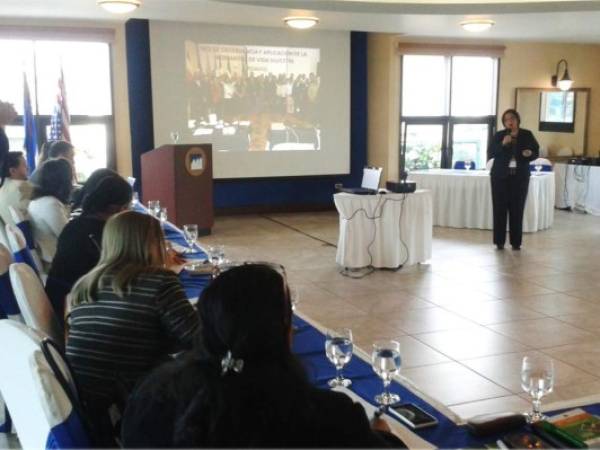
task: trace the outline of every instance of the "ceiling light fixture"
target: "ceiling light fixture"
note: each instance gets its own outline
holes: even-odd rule
[[[467,20],[460,23],[461,26],[465,31],[477,33],[477,32],[481,32],[489,30],[496,23],[492,20],[484,19],[475,19],[471,20]]]
[[[119,14],[124,14],[129,13],[135,10],[141,6],[141,0],[97,0],[97,4],[107,11],[112,13]]]
[[[316,17],[289,16],[291,17],[286,17],[282,20],[286,23],[285,24],[292,28],[299,29],[308,29],[314,27],[320,20]]]
[[[551,78],[551,83],[553,87],[557,87],[563,91],[568,91],[571,87],[574,81],[570,77],[568,71],[568,64],[565,59],[561,59],[557,64],[555,76],[554,74]],[[564,70],[562,78],[558,81],[558,75],[561,62],[564,63]]]

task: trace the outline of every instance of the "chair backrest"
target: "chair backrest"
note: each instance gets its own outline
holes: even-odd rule
[[[453,168],[459,170],[466,170],[466,165],[465,161],[459,160],[457,161],[455,161]],[[476,169],[476,165],[474,161],[470,161],[470,170],[474,170]]]
[[[535,171],[535,167],[537,166],[541,166],[541,171],[548,172],[552,171],[552,162],[546,158],[542,158],[540,157],[535,160],[530,162],[530,171]]]
[[[0,244],[0,318],[7,318],[15,320],[23,321],[14,293],[10,279],[9,270],[10,265],[13,263],[13,258],[11,252],[2,244]]]
[[[30,250],[34,250],[36,248],[31,225],[29,219],[22,214],[21,212],[12,206],[9,206],[8,208],[13,220],[16,225],[22,232],[27,242],[27,246]]]
[[[5,228],[9,247],[13,255],[15,262],[28,264],[39,276],[40,273],[40,268],[33,254],[27,246],[26,240],[21,230],[18,228],[10,224],[6,224]]]
[[[486,170],[491,171],[494,163],[494,158],[491,158],[491,159],[487,161],[486,166]]]
[[[31,268],[27,264],[21,263],[14,263],[9,267],[10,278],[17,302],[24,320],[25,324],[51,338],[60,347],[64,347],[64,338],[63,331],[58,321],[54,311],[39,278]]]
[[[10,249],[7,236],[6,233],[5,224],[1,218],[0,219],[0,243],[4,245],[6,248]]]
[[[0,323],[0,342],[10,342],[10,345],[0,345],[0,388],[9,410],[22,447],[26,449],[69,448],[90,448],[90,441],[83,425],[82,418],[71,400],[75,391],[73,379],[67,365],[59,352],[44,345],[42,335],[20,323],[3,319]]]

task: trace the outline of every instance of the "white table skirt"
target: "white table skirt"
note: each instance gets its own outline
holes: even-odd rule
[[[593,215],[600,215],[600,166],[590,166],[555,163],[556,185],[556,208],[574,208],[582,210]]]
[[[445,169],[432,169],[425,171],[415,171],[410,173],[409,179],[417,183],[417,187],[431,190],[433,198],[433,222],[435,226],[459,228],[493,229],[493,210],[489,172],[484,170],[472,171]],[[531,176],[524,214],[523,227],[523,232],[534,232],[552,227],[554,218],[554,204],[555,188],[553,172],[543,172]]]
[[[424,189],[411,194],[397,194],[359,195],[340,193],[334,195],[334,201],[340,216],[340,229],[336,261],[339,265],[349,268],[358,268],[370,265],[379,268],[396,268],[402,265],[410,265],[426,261],[431,258],[433,224],[432,219],[432,194]]]

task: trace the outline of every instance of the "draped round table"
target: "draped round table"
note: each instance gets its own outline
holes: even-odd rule
[[[340,265],[347,268],[359,268],[369,266],[380,268],[397,268],[404,265],[411,265],[431,259],[432,239],[432,208],[431,193],[426,190],[418,190],[413,194],[398,194],[358,195],[346,193],[334,194],[334,201],[340,216],[340,229],[336,261]]]
[[[431,190],[433,199],[433,225],[438,226],[458,228],[493,229],[493,213],[489,172],[485,170],[470,171],[447,169],[432,169],[410,172],[409,179],[417,183],[417,187]],[[554,218],[555,184],[553,172],[542,172],[538,174],[532,173],[530,180],[528,194],[524,212],[523,227],[523,232],[534,232],[552,227]]]
[[[578,165],[559,163],[555,164],[556,184],[556,208],[572,208],[584,211],[590,214],[600,216],[600,166]]]

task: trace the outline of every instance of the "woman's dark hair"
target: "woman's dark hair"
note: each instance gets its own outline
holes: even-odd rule
[[[50,159],[43,163],[39,168],[39,173],[38,184],[34,186],[32,200],[45,196],[54,196],[64,204],[68,203],[72,187],[72,182],[73,176],[71,163],[63,159]]]
[[[202,322],[207,324],[203,329],[197,347],[202,349],[210,355],[221,359],[229,350],[235,358],[241,358],[250,362],[283,357],[291,354],[289,343],[289,333],[292,314],[289,291],[284,276],[272,267],[262,264],[247,264],[229,269],[218,276],[203,292],[198,304],[198,312]]]
[[[62,140],[54,141],[49,145],[48,152],[48,158],[58,158],[73,150],[74,146],[70,143]]]
[[[87,189],[83,197],[82,204],[83,215],[90,215],[100,213],[116,212],[124,206],[130,203],[132,196],[132,190],[128,182],[118,175],[115,174],[111,175],[107,175],[97,181]]]
[[[203,292],[198,302],[198,310],[202,325],[194,348],[197,359],[199,389],[194,398],[187,400],[188,407],[175,425],[175,445],[183,447],[203,445],[207,447],[230,446],[263,446],[274,424],[291,415],[290,410],[296,402],[291,400],[290,396],[303,396],[309,385],[300,363],[292,353],[289,343],[292,313],[289,291],[284,276],[272,267],[261,264],[248,264],[233,268],[219,275]],[[223,361],[229,353],[235,366],[224,371]]]
[[[0,176],[0,187],[2,187],[6,178],[10,177],[10,169],[17,168],[20,164],[23,157],[23,153],[16,151],[11,151],[7,153],[2,166]]]
[[[94,171],[87,179],[81,188],[73,192],[72,199],[73,203],[71,208],[74,210],[81,208],[84,199],[86,195],[90,192],[95,189],[96,185],[104,178],[110,176],[119,176],[116,172],[110,169],[106,168],[102,168]]]
[[[507,109],[502,115],[502,124],[504,127],[505,119],[506,115],[510,114],[514,115],[516,119],[518,124],[520,125],[521,121],[520,114],[515,110],[517,109]]]

